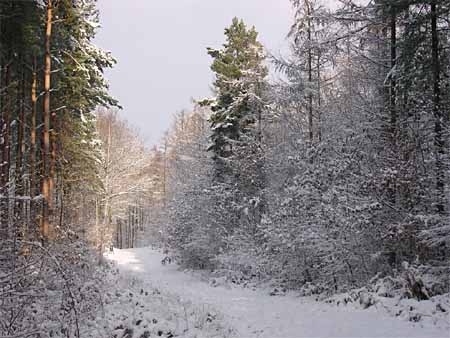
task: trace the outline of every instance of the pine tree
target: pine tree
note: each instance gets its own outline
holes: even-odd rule
[[[88,270],[77,265],[87,257],[86,244],[79,240],[82,229],[78,204],[84,198],[94,200],[100,189],[98,176],[100,152],[95,127],[95,117],[92,113],[98,105],[117,105],[107,92],[107,84],[103,76],[103,69],[114,65],[112,57],[92,44],[98,24],[94,0],[73,1],[69,0],[22,1],[6,0],[0,2],[0,244],[0,274],[9,277],[2,279],[0,288],[9,288],[8,296],[2,295],[0,311],[0,335],[26,336],[34,319],[57,317],[67,335],[80,337],[76,307],[84,302],[85,296],[73,295],[67,310],[55,309],[55,298],[61,296],[56,303],[65,304],[64,293],[57,285],[64,285],[64,291],[87,277]],[[88,227],[93,211],[93,203],[86,202],[84,221]],[[54,290],[51,300],[45,299],[46,288]],[[18,295],[21,291],[31,295],[25,300]],[[42,331],[48,332],[46,323]],[[68,256],[78,258],[72,261]],[[43,305],[36,307],[36,301]]]
[[[221,158],[227,158],[233,155],[233,146],[246,134],[258,124],[260,112],[257,105],[262,92],[264,78],[267,74],[267,69],[262,63],[264,59],[264,53],[262,45],[257,40],[258,34],[254,28],[248,29],[242,20],[235,18],[231,26],[224,31],[227,41],[221,50],[208,49],[208,54],[214,59],[211,68],[217,77],[214,86],[217,95],[215,103],[212,107],[213,113],[210,118],[213,131],[211,149],[217,161]]]
[[[226,42],[220,50],[208,48],[208,53],[213,59],[211,68],[215,75],[214,87],[216,98],[201,104],[209,104],[212,112],[209,119],[211,126],[211,144],[209,148],[213,155],[214,167],[211,194],[213,202],[210,211],[215,217],[202,238],[208,238],[216,249],[207,256],[211,258],[239,237],[255,234],[264,214],[265,202],[264,191],[265,181],[263,143],[262,136],[262,126],[265,116],[266,104],[264,98],[266,87],[265,78],[268,72],[264,62],[265,57],[264,48],[258,40],[258,34],[254,27],[249,29],[242,20],[234,18],[231,26],[225,29]]]

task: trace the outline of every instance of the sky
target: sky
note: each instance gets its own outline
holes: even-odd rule
[[[109,81],[111,94],[118,99],[123,107],[122,116],[139,129],[149,147],[158,143],[173,121],[173,114],[184,109],[189,110],[192,106],[192,100],[211,96],[211,85],[214,78],[210,68],[211,59],[206,53],[206,47],[219,48],[224,42],[224,29],[231,24],[232,18],[236,16],[243,19],[250,26],[254,25],[259,32],[259,39],[271,53],[278,54],[287,47],[286,36],[292,22],[293,14],[289,0],[97,0],[100,13],[101,28],[95,42],[100,47],[111,52],[118,62],[114,69],[106,71],[106,76]]]

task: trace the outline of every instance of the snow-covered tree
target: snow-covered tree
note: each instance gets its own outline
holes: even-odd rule
[[[138,215],[143,207],[147,207],[155,182],[150,170],[152,156],[146,148],[137,130],[128,125],[125,121],[120,119],[116,111],[99,111],[97,115],[97,129],[101,145],[101,152],[99,178],[101,182],[96,203],[97,212],[95,232],[94,237],[101,253],[105,245],[114,243],[120,247],[133,247],[136,243],[136,235],[138,230],[142,230],[142,218]]]
[[[212,131],[210,151],[212,151],[216,169],[216,178],[213,183],[216,187],[219,200],[226,197],[225,201],[221,201],[222,212],[220,221],[233,242],[233,236],[240,232],[249,234],[254,233],[263,216],[264,210],[264,194],[265,180],[262,130],[266,112],[266,105],[264,97],[266,88],[265,78],[268,71],[264,63],[265,55],[264,49],[257,39],[258,34],[254,28],[247,28],[243,21],[235,18],[230,27],[225,30],[226,42],[220,50],[208,49],[208,54],[213,58],[212,69],[216,77],[214,85],[216,97],[211,107],[212,113],[210,117]]]

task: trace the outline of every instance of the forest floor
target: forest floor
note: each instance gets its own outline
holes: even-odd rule
[[[365,310],[356,305],[338,306],[317,301],[310,297],[299,297],[292,293],[280,296],[269,296],[269,290],[264,288],[252,289],[226,284],[214,286],[199,274],[180,270],[176,264],[161,265],[164,255],[157,251],[148,248],[117,250],[108,257],[117,264],[120,274],[135,284],[136,289],[141,291],[134,298],[142,304],[146,302],[144,295],[151,290],[152,297],[146,301],[153,304],[153,309],[146,309],[147,313],[142,314],[148,323],[155,322],[148,311],[161,312],[161,306],[165,312],[164,323],[171,330],[158,329],[158,335],[165,337],[206,337],[277,338],[325,337],[399,337],[448,338],[450,325],[434,325],[428,322],[413,322],[390,316],[386,311],[375,305]],[[140,325],[138,333],[128,337],[146,337],[141,320],[136,320],[136,308],[133,312],[134,319],[129,319],[129,325]],[[160,300],[155,302],[155,290]],[[124,336],[122,331],[117,337]],[[142,310],[147,305],[141,305]]]

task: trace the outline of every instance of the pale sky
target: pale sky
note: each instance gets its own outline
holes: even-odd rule
[[[230,25],[234,16],[241,18],[250,26],[254,25],[260,34],[260,40],[270,52],[277,53],[286,49],[286,35],[292,22],[293,15],[290,0],[98,0],[98,5],[102,27],[99,31],[96,41],[97,45],[113,53],[118,62],[115,68],[106,74],[109,81],[112,95],[119,100],[124,109],[122,113],[125,118],[140,129],[148,145],[156,144],[173,121],[172,117],[175,112],[191,108],[191,98],[203,98],[211,95],[210,87],[213,79],[209,66],[212,59],[206,54],[206,47],[220,47],[224,40],[224,28]]]

